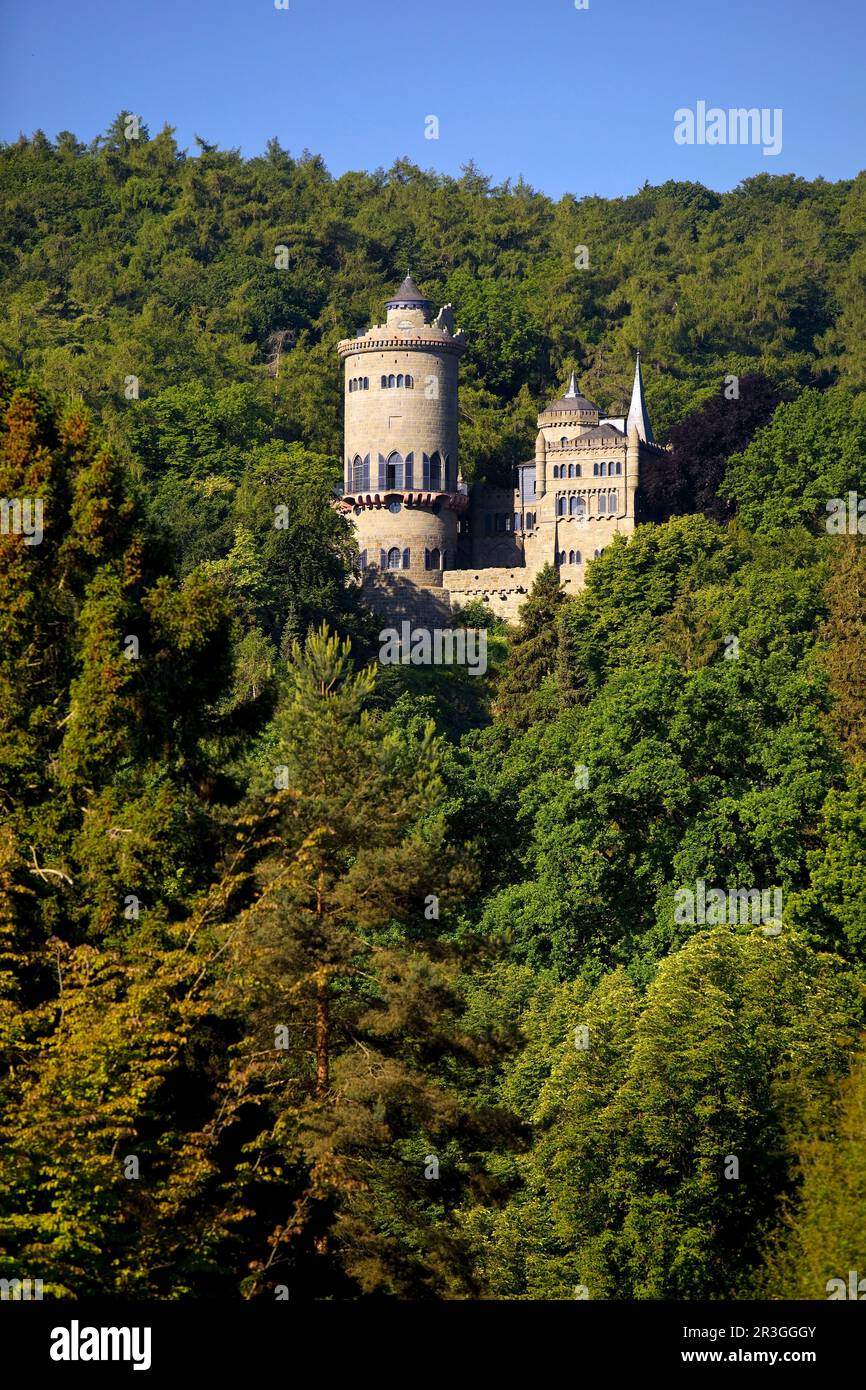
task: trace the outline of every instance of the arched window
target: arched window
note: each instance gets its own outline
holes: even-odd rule
[[[407,374],[405,377],[405,386],[410,389],[414,388],[414,380],[411,375]]]
[[[608,503],[608,510],[609,514],[615,514],[618,510],[618,495],[615,491],[610,493]]]
[[[399,374],[396,380],[396,384],[398,388],[402,388],[404,384],[404,379],[403,374]]]
[[[390,570],[398,570],[401,566],[401,553],[398,547],[393,547],[388,551],[387,558],[387,568]]]
[[[386,375],[382,375],[381,380],[381,388],[386,389],[388,386],[388,379]]]
[[[438,547],[425,551],[425,561],[427,569],[439,570],[441,562],[441,555]]]
[[[602,552],[601,549],[596,549],[593,554],[593,558],[596,559],[600,558]]]
[[[582,563],[581,553],[578,549],[575,553],[575,563],[578,564]]]
[[[438,451],[432,454],[429,464],[429,485],[431,489],[437,490],[441,490],[442,484],[442,470],[441,457]]]
[[[369,378],[365,376],[363,379],[363,389],[369,389]]]
[[[513,519],[513,530],[518,533],[521,529],[521,518],[520,513],[516,512],[515,511]]]
[[[581,465],[576,463],[575,468],[575,477],[581,477]]]
[[[585,503],[583,497],[572,496],[570,500],[570,515],[577,517],[583,517],[585,514]]]
[[[352,488],[356,493],[364,488],[364,466],[363,461],[360,456],[356,456],[352,465]]]
[[[599,476],[599,465],[596,461],[593,465],[593,476]]]
[[[563,436],[560,440],[561,446],[566,447],[569,441],[567,437]]]
[[[390,374],[388,378],[388,384],[389,388],[395,387],[395,374]]]
[[[367,551],[365,550],[358,555],[357,568],[361,571],[367,567]]]
[[[572,550],[569,551],[568,561],[569,565],[574,563],[574,556],[575,552]]]
[[[535,523],[535,514],[529,511],[526,515],[526,529],[530,530],[534,529]]]
[[[570,464],[568,467],[568,477],[572,479],[575,475],[574,470],[574,465]]]
[[[404,570],[410,568],[411,559],[410,548],[404,548],[402,555],[402,566]]]
[[[404,468],[402,456],[398,452],[394,452],[389,456],[386,466],[386,480],[385,485],[387,488],[402,489],[404,481]]]
[[[563,495],[557,498],[556,511],[557,516],[566,516],[566,499]]]
[[[563,550],[559,555],[559,564],[562,565],[566,564],[566,552]]]
[[[354,390],[354,381],[350,378],[348,388],[351,394]]]
[[[607,514],[607,499],[605,494],[601,493],[598,497],[597,511],[599,516]]]

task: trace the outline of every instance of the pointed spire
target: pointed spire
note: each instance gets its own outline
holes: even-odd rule
[[[542,414],[547,412],[560,413],[564,410],[571,412],[593,412],[598,413],[598,408],[583,396],[577,383],[576,375],[573,370],[570,375],[569,385],[564,395],[544,407]]]
[[[627,432],[631,432],[632,426],[636,427],[639,437],[645,442],[654,443],[653,433],[648,414],[644,393],[640,360],[640,354],[638,350],[636,357],[634,382],[630,406],[627,421]]]

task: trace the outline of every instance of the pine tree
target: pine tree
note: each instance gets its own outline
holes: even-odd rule
[[[0,761],[4,766],[4,823],[0,848],[0,1146],[0,1255],[5,1273],[34,1272],[50,1291],[76,1296],[125,1290],[167,1293],[183,1284],[198,1257],[207,1266],[207,1242],[193,1255],[204,1226],[220,1231],[219,1215],[194,1206],[211,1174],[205,1119],[185,1099],[210,1084],[190,1037],[209,1010],[200,950],[207,951],[207,932],[190,916],[213,871],[220,831],[197,787],[213,768],[220,724],[216,709],[228,672],[229,607],[219,593],[193,574],[181,589],[161,573],[118,462],[98,444],[82,411],[61,412],[32,384],[1,381],[0,495],[43,501],[44,538],[29,548],[20,533],[0,534],[0,607],[5,617],[0,649]]]
[[[374,670],[351,670],[348,645],[322,628],[293,649],[286,699],[276,718],[270,746],[278,787],[250,810],[261,857],[255,874],[258,895],[243,932],[235,932],[229,974],[249,1040],[237,1050],[235,1099],[269,1096],[273,1120],[252,1149],[260,1160],[276,1152],[287,1211],[268,1236],[270,1254],[252,1263],[251,1294],[282,1278],[324,1292],[347,1287],[406,1295],[444,1288],[463,1277],[459,1245],[449,1217],[469,1179],[468,1149],[479,1145],[482,1117],[472,1119],[455,1086],[479,1050],[461,1026],[457,963],[443,941],[438,912],[466,879],[466,870],[445,847],[439,744],[429,722],[419,738],[408,736],[392,717],[367,707],[374,688]],[[424,1177],[438,1163],[439,1177]]]
[[[565,598],[556,568],[547,564],[537,575],[530,595],[520,611],[520,621],[505,664],[496,697],[495,710],[501,721],[516,729],[524,728],[556,707],[556,696],[550,680],[556,670],[558,647],[558,621]]]

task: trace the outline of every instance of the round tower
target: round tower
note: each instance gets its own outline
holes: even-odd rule
[[[398,572],[417,583],[442,586],[442,571],[457,565],[458,519],[469,501],[458,474],[458,362],[466,346],[463,334],[455,329],[451,306],[447,304],[431,322],[432,306],[408,275],[394,297],[386,303],[386,322],[337,345],[344,364],[345,429],[344,434],[344,493],[340,507],[351,516],[356,531],[362,569],[373,566]]]

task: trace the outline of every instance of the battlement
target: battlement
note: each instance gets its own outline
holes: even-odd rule
[[[461,356],[466,350],[466,338],[461,332],[451,335],[433,328],[394,335],[388,326],[374,328],[359,337],[339,341],[337,351],[341,359],[357,354],[392,350],[403,351],[430,351]]]
[[[586,568],[617,533],[631,534],[636,523],[641,462],[665,453],[653,440],[638,359],[629,415],[609,417],[581,393],[573,371],[566,392],[540,409],[534,459],[522,465],[517,488],[466,487],[460,478],[458,422],[459,359],[466,347],[465,335],[455,327],[452,305],[444,305],[434,319],[432,305],[409,275],[386,306],[387,321],[337,345],[345,375],[344,494],[333,503],[353,524],[365,596],[375,610],[415,620],[423,608],[431,618],[445,606],[459,608],[481,598],[495,614],[515,622],[538,573],[548,563],[557,567],[563,587],[575,592],[584,586]]]

